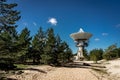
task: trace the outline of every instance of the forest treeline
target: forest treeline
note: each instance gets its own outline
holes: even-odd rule
[[[54,30],[53,28],[49,28],[45,31],[44,32],[41,26],[38,31],[35,35],[31,37],[30,32],[27,27],[22,30],[18,35],[16,28],[20,26],[15,23],[21,18],[20,13],[20,12],[14,9],[17,5],[16,3],[10,4],[7,3],[6,0],[0,0],[0,67],[3,68],[7,67],[8,65],[8,68],[14,64],[16,63],[27,64],[25,63],[38,64],[44,64],[55,65],[60,65],[70,61],[71,57],[73,56],[72,54],[72,50],[71,50],[66,42],[61,40],[60,36],[58,35],[59,34],[55,35]]]
[[[54,33],[54,29],[53,28],[49,28],[45,31],[43,31],[42,27],[40,27],[36,34],[33,36],[30,35],[30,32],[28,28],[26,26],[19,34],[16,29],[20,26],[15,23],[21,18],[20,13],[18,10],[15,10],[15,7],[17,7],[17,4],[15,3],[7,3],[6,0],[0,0],[0,69],[7,68],[5,69],[14,68],[14,64],[19,64],[17,63],[24,64],[47,64],[57,66],[57,65],[61,65],[70,61],[73,57],[72,50],[70,49],[68,44],[64,41],[62,41],[59,35]],[[115,59],[120,57],[120,48],[115,44],[114,44],[105,49],[106,50],[100,49],[95,49],[91,50],[89,54],[88,54],[87,50],[84,50],[84,55],[86,60],[93,60],[96,62],[99,60],[103,59],[112,60],[110,59]]]
[[[20,34],[17,34],[16,30],[12,31],[13,32],[12,35],[8,32],[10,31],[5,32],[1,32],[0,37],[0,57],[1,61],[8,61],[10,63],[12,62],[17,63],[21,63],[32,62],[34,64],[50,64],[57,65],[66,62],[68,62],[72,56],[72,50],[71,50],[66,42],[61,40],[59,35],[55,35],[54,32],[55,31],[51,28],[49,28],[46,32],[42,31],[42,30],[41,26],[37,34],[32,38],[30,35],[30,31],[26,28],[23,29]]]
[[[97,48],[92,50],[88,53],[86,49],[84,51],[84,55],[86,60],[91,60],[96,62],[96,64],[98,60],[102,60],[103,59],[107,60],[111,60],[115,59],[120,58],[120,47],[117,46],[117,44],[113,44],[107,47],[107,48],[103,50],[104,49],[97,49]]]

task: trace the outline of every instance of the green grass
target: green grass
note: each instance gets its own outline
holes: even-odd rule
[[[99,73],[108,74],[105,70],[94,68],[92,68],[92,70],[97,71]]]
[[[13,64],[18,67],[16,68],[23,68],[24,69],[28,67],[30,65],[19,64]]]

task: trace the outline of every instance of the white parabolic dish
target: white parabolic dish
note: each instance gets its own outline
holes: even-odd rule
[[[91,36],[92,38],[92,34],[87,32],[83,32],[85,31],[81,28],[80,28],[79,32],[73,33],[70,35],[74,40],[88,40]]]
[[[92,38],[92,34],[88,33],[89,32],[84,32],[82,28],[80,28],[79,32],[73,33],[70,35],[74,40],[79,40],[77,39],[84,40],[88,40],[91,36]]]
[[[93,35],[87,32],[78,32],[76,33],[72,33],[70,36],[75,40],[79,39],[82,40],[87,40]]]

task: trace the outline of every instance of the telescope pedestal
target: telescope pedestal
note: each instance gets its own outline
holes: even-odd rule
[[[83,47],[81,46],[79,47],[78,48],[77,57],[78,59],[76,60],[83,60],[84,59],[83,52]]]
[[[84,52],[84,47],[87,47],[88,45],[88,41],[91,36],[92,38],[92,34],[87,32],[84,32],[82,28],[80,28],[79,32],[74,33],[70,34],[71,38],[74,38],[72,39],[76,42],[74,43],[78,43],[75,45],[78,47],[77,56],[75,56],[75,60],[83,60],[84,59],[83,50]]]

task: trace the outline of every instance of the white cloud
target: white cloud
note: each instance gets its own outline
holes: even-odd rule
[[[23,23],[24,26],[28,26],[28,23],[26,22]]]
[[[48,19],[48,23],[50,23],[52,25],[56,26],[58,22],[57,22],[56,18],[50,18]]]
[[[117,24],[116,27],[119,28],[120,28],[120,24]]]
[[[107,33],[102,33],[103,36],[107,36],[109,34]]]
[[[33,22],[33,25],[36,26],[37,26],[36,22]]]
[[[101,40],[98,38],[93,39],[96,41],[97,41]]]

